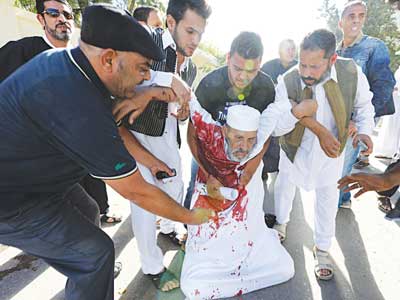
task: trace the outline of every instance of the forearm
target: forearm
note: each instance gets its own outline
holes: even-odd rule
[[[245,169],[247,169],[248,166],[249,168],[249,170],[253,175],[256,170],[261,162],[269,146],[270,142],[270,138],[268,138],[263,147],[260,153],[258,154],[248,162]]]
[[[136,193],[133,199],[127,199],[136,204],[142,208],[156,215],[169,219],[173,221],[178,221],[186,224],[189,223],[189,210],[180,205],[170,197],[166,193],[152,185],[145,182],[142,189],[143,193]]]
[[[145,181],[138,170],[137,172],[128,177],[116,180],[106,180],[104,181],[122,196],[145,210],[157,215],[167,218],[171,220],[189,224],[190,222],[190,211],[181,206],[161,190]]]
[[[395,166],[385,174],[385,180],[387,180],[390,185],[390,187],[393,187],[397,185],[400,185],[400,163],[396,163],[398,164]]]
[[[257,169],[260,165],[262,159],[269,146],[270,142],[270,138],[268,138],[268,139],[264,144],[262,150],[254,157],[246,163],[245,168],[244,168],[239,180],[239,185],[243,186],[244,188],[249,183]]]
[[[120,127],[119,128],[119,132],[122,139],[129,153],[134,157],[136,161],[145,166],[149,168],[153,165],[152,162],[157,159],[147,150],[147,149],[142,146],[131,132],[126,128],[122,126]]]
[[[325,131],[326,131],[326,128],[320,123],[313,118],[311,117],[305,117],[301,119],[300,119],[299,123],[310,130],[311,131],[318,137],[319,136]]]

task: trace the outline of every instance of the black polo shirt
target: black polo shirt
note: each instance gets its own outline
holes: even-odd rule
[[[283,74],[288,70],[294,66],[297,65],[297,61],[295,60],[290,63],[287,67],[283,66],[279,58],[268,61],[261,68],[262,71],[271,77],[275,84],[277,84],[277,79],[279,75]]]
[[[212,115],[213,119],[217,121],[222,125],[226,123],[226,115],[228,107],[235,105],[248,105],[260,111],[260,113],[264,111],[268,105],[274,101],[275,95],[274,85],[270,77],[262,72],[258,72],[257,76],[253,80],[246,88],[243,92],[238,95],[233,94],[233,88],[229,80],[228,73],[228,67],[224,66],[213,71],[208,74],[202,79],[197,88],[195,93],[201,106]]]
[[[114,179],[128,176],[137,170],[136,163],[126,149],[116,127],[111,110],[111,96],[80,49],[70,50],[50,50],[37,56],[20,68],[0,84],[0,134],[1,138],[0,149],[0,215],[14,211],[33,201],[60,201],[66,191],[88,173],[97,178],[106,179]]]

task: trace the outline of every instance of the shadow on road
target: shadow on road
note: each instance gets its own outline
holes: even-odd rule
[[[352,289],[352,296],[346,299],[384,300],[383,296],[370,269],[370,265],[368,260],[368,256],[361,236],[358,223],[355,218],[354,214],[352,210],[341,210],[336,219],[336,238],[339,244],[345,259],[345,265],[350,278]]]

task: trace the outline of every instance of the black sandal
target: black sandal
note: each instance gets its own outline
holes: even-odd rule
[[[101,223],[108,224],[113,224],[120,223],[122,220],[122,218],[114,215],[108,215],[107,213],[102,215],[101,215],[100,219]]]
[[[122,263],[120,262],[115,262],[114,267],[114,280],[119,275],[122,269]]]
[[[157,289],[165,292],[168,291],[172,290],[179,287],[180,286],[179,281],[173,273],[166,269],[163,270],[163,271],[157,274],[146,274],[146,275],[151,281],[155,287]],[[164,289],[169,282],[174,282],[172,281],[176,281],[176,285],[174,288],[166,290]]]
[[[181,235],[174,231],[173,232],[167,233],[160,232],[159,234],[160,234],[165,237],[169,239],[171,242],[177,246],[181,246],[186,243],[187,235],[188,234]]]
[[[380,196],[382,197],[378,197],[378,209],[386,214],[393,209],[391,203],[390,198],[385,196]]]

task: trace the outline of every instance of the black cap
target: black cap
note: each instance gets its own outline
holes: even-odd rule
[[[86,7],[84,11],[82,20],[81,35],[82,41],[88,44],[105,49],[109,48],[120,51],[136,52],[150,59],[159,61],[164,59],[165,57],[161,49],[154,41],[148,31],[131,16],[124,11],[108,4],[97,4]]]

